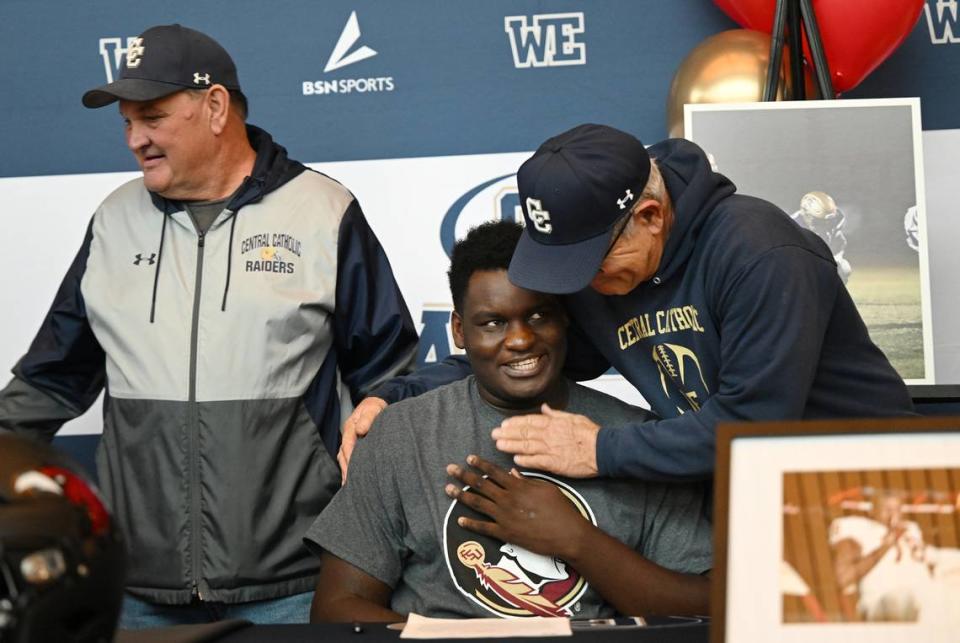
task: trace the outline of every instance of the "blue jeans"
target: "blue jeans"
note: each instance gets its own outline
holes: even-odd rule
[[[232,604],[217,602],[195,600],[189,604],[181,605],[166,605],[154,603],[133,596],[127,593],[124,597],[119,625],[121,629],[140,629],[164,627],[181,624],[200,624],[229,619],[243,619],[259,624],[308,623],[313,591],[280,598]]]

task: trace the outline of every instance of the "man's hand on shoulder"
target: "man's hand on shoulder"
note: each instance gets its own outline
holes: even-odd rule
[[[337,461],[341,469],[341,485],[346,483],[349,461],[358,439],[364,437],[368,432],[374,420],[388,404],[385,400],[375,397],[367,397],[360,402],[344,424],[340,448],[337,455]]]
[[[498,450],[515,455],[514,461],[518,466],[534,468],[574,478],[589,478],[598,476],[596,453],[597,435],[601,427],[585,416],[554,410],[544,403],[542,413],[507,418],[491,433]]]

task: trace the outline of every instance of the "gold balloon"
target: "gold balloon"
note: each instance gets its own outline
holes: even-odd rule
[[[684,120],[683,105],[689,103],[728,103],[761,101],[769,60],[771,38],[769,34],[752,30],[736,29],[719,33],[705,40],[691,51],[681,63],[672,81],[667,102],[667,126],[670,137],[682,137],[684,132]],[[788,64],[788,53],[784,50],[777,100],[783,99],[783,80]],[[807,96],[812,96],[813,85],[808,71],[806,79]]]

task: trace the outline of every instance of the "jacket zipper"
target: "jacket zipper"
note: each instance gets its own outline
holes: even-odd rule
[[[195,291],[193,304],[189,372],[189,440],[190,444],[189,459],[189,474],[191,513],[191,554],[193,591],[199,600],[204,600],[200,566],[200,515],[201,509],[200,486],[199,421],[199,407],[196,396],[198,337],[199,315],[204,250],[205,232],[198,231],[197,259],[196,264]]]

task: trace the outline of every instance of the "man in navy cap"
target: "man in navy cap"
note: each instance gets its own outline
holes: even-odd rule
[[[130,43],[117,81],[84,93],[83,104],[92,109],[118,102],[128,145],[144,174],[110,194],[94,213],[85,238],[31,347],[14,368],[14,378],[0,394],[0,428],[51,438],[64,422],[82,414],[105,389],[103,434],[97,457],[100,482],[124,534],[130,555],[121,627],[133,628],[243,617],[258,622],[306,621],[317,570],[315,561],[300,542],[303,534],[340,485],[334,458],[339,441],[341,385],[357,401],[383,380],[404,371],[416,354],[416,333],[384,253],[352,194],[337,182],[296,162],[263,130],[245,123],[247,106],[231,56],[211,37],[178,24],[152,27]]]
[[[727,178],[713,171],[703,150],[687,140],[668,140],[646,149],[636,137],[609,127],[586,123],[548,140],[519,168],[518,183],[526,229],[509,266],[510,281],[529,290],[561,294],[571,321],[566,373],[577,380],[593,379],[614,366],[642,395],[661,419],[620,426],[600,426],[589,417],[557,411],[544,404],[541,413],[507,419],[491,433],[499,450],[514,454],[515,463],[574,477],[627,476],[651,479],[687,479],[709,477],[714,469],[715,425],[725,421],[903,415],[913,411],[905,384],[871,338],[839,276],[831,251],[815,234],[796,225],[787,214],[766,201],[740,194]],[[380,388],[359,406],[346,426],[365,432],[369,418],[387,402],[415,394],[464,368],[458,357]]]

